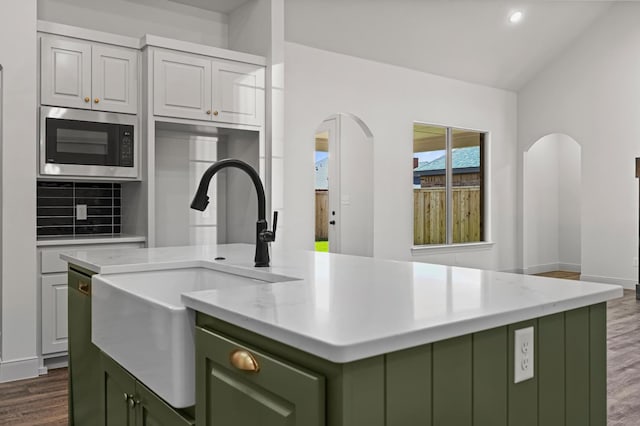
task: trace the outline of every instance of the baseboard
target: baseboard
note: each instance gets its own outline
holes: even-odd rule
[[[626,289],[635,289],[635,285],[637,284],[637,281],[632,279],[615,278],[611,277],[606,277],[586,275],[582,274],[580,278],[583,281],[598,282],[600,283],[622,285],[621,286]]]
[[[560,263],[550,263],[548,264],[544,264],[531,266],[523,268],[523,273],[529,275],[561,270],[560,269]]]
[[[44,362],[45,367],[49,370],[68,367],[68,356],[66,355],[61,355],[63,356],[54,357],[45,359]]]
[[[561,271],[571,272],[580,273],[581,271],[581,265],[579,264],[565,263],[560,262],[562,263],[558,263],[558,270]]]
[[[39,373],[39,361],[38,357],[24,359],[8,361],[0,361],[0,383],[1,383],[30,378],[38,377]]]

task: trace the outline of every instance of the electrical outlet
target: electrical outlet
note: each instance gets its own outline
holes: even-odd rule
[[[519,383],[534,377],[534,328],[532,327],[516,330],[514,340],[515,344],[514,351],[514,383]]]
[[[77,204],[76,207],[76,220],[87,220],[87,205],[85,204]]]

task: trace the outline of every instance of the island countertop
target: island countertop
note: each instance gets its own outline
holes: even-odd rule
[[[204,267],[256,278],[270,277],[274,282],[261,285],[184,293],[181,298],[185,306],[331,361],[343,363],[378,355],[603,302],[623,295],[621,286],[422,263],[406,262],[306,251],[274,251],[270,268],[253,268],[254,246],[242,244],[227,245],[79,251],[62,255],[62,259],[100,274],[122,273],[195,267]]]

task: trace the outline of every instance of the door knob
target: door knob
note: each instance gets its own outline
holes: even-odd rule
[[[99,101],[99,98],[95,98],[94,101],[94,103],[97,103],[95,104],[99,103],[100,99]]]
[[[219,114],[219,112],[218,111],[214,111],[213,114],[214,116],[218,116]]]
[[[86,103],[89,103],[91,99],[89,98],[91,97],[85,97],[84,100]]]
[[[335,225],[336,224],[335,220],[330,220],[332,221],[329,221],[330,226],[331,225]]]

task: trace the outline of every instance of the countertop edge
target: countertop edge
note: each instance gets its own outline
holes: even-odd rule
[[[356,342],[352,344],[344,345],[327,342],[281,328],[198,300],[196,295],[183,294],[182,299],[186,307],[217,318],[284,344],[288,345],[335,363],[346,363],[435,342],[545,316],[602,303],[623,296],[623,287],[610,284],[611,289],[562,301],[548,303],[519,310],[476,317],[402,334],[384,337],[370,341]]]
[[[72,246],[91,245],[99,244],[103,245],[136,242],[146,242],[146,237],[142,236],[124,236],[120,237],[96,237],[94,238],[90,237],[79,239],[68,238],[52,239],[46,239],[36,240],[36,247]]]

